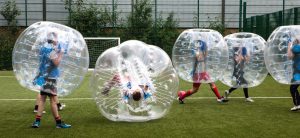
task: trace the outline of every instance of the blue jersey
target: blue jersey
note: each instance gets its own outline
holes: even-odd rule
[[[294,55],[293,60],[293,69],[294,69],[293,73],[293,77],[292,81],[300,81],[300,44],[297,44],[292,47],[292,51]]]
[[[39,75],[48,78],[55,78],[59,77],[59,71],[57,66],[55,65],[54,64],[50,56],[50,55],[52,52],[56,52],[52,46],[51,44],[45,43],[40,50],[40,55],[39,53],[40,58]],[[61,49],[60,45],[58,45],[58,49]]]

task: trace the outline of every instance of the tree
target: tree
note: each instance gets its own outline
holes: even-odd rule
[[[7,21],[8,25],[8,30],[12,31],[10,32],[14,34],[17,32],[17,27],[16,23],[17,25],[16,17],[21,14],[19,10],[16,5],[15,1],[13,0],[9,0],[5,1],[3,5],[2,4],[1,9],[2,9],[0,13]]]
[[[149,35],[152,29],[153,24],[152,13],[152,9],[150,5],[148,0],[137,0],[135,4],[133,5],[133,9],[132,13],[128,16],[127,21],[127,23],[124,28],[124,36],[125,40],[131,39],[135,39],[146,42],[150,42],[149,37]]]

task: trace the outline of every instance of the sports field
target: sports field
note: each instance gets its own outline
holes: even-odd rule
[[[240,138],[251,137],[255,137],[259,138],[264,137],[299,137],[300,125],[300,111],[296,112],[291,112],[292,102],[289,92],[289,86],[278,84],[269,75],[266,79],[260,86],[249,89],[249,95],[256,101],[253,103],[245,103],[242,90],[238,90],[232,93],[229,103],[217,103],[213,93],[207,84],[203,84],[198,93],[185,100],[185,104],[180,105],[175,100],[169,113],[163,118],[142,123],[112,122],[102,116],[99,112],[94,101],[91,96],[92,94],[89,89],[89,76],[88,74],[82,85],[69,96],[61,98],[61,102],[65,103],[67,106],[64,110],[60,112],[64,121],[72,125],[71,129],[55,129],[55,123],[50,112],[48,101],[45,109],[47,113],[43,116],[40,128],[34,129],[30,127],[34,119],[33,107],[35,103],[34,99],[37,94],[20,86],[11,71],[0,71],[0,125],[0,137],[72,137],[208,137],[212,138],[217,137],[235,137]],[[228,87],[217,81],[217,85],[222,95]],[[189,88],[191,84],[181,81],[180,88],[185,90]]]

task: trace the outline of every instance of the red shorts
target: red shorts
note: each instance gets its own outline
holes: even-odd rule
[[[207,72],[203,72],[201,73],[195,73],[193,77],[193,83],[194,81],[193,86],[194,87],[199,87],[201,83],[200,82],[201,80],[208,81],[210,78],[209,74]]]

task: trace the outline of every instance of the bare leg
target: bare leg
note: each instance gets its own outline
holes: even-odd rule
[[[59,115],[57,105],[57,96],[50,96],[50,98],[51,110],[54,118],[59,117]]]
[[[38,93],[36,97],[35,105],[34,108],[34,112],[38,112],[38,107],[40,99],[40,97],[41,97],[39,93]]]
[[[44,109],[45,104],[47,96],[45,95],[40,95],[39,101],[38,102],[38,106],[39,106],[37,114],[38,116],[42,116]]]
[[[39,100],[40,102],[41,95],[38,93],[36,97],[36,104],[34,105],[39,105]]]

